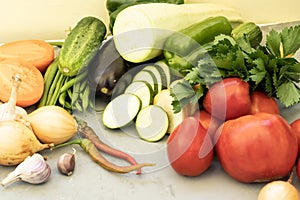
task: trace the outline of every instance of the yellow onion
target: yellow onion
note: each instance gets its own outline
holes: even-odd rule
[[[267,184],[261,189],[258,196],[258,200],[299,200],[299,196],[298,191],[290,182],[278,180],[276,181],[274,181]]]
[[[61,107],[49,105],[47,106],[40,107],[35,110],[29,114],[25,118],[30,124],[34,133],[41,142],[45,143],[49,143],[60,144],[65,142],[69,140],[77,131],[77,125],[76,121],[72,115],[67,111]]]
[[[18,164],[25,160],[25,158],[32,155],[37,152],[50,147],[54,144],[43,144],[38,140],[33,132],[24,124],[20,122],[13,120],[6,121],[1,121],[0,124],[0,165],[13,166]]]

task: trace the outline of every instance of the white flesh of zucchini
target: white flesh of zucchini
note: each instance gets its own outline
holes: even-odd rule
[[[171,74],[169,66],[163,61],[161,59],[159,62],[158,60],[155,64],[161,68],[164,72],[164,73],[166,80],[166,84],[163,86],[166,88],[168,88],[170,84],[171,80]]]
[[[159,106],[151,105],[149,105],[141,110],[137,116],[136,121],[136,129],[138,134],[141,139],[151,142],[155,142],[160,140],[164,137],[167,132],[169,124],[167,113]]]
[[[157,82],[157,86],[158,90],[157,92],[161,91],[164,85],[165,87],[166,83],[166,79],[164,74],[162,73],[165,73],[161,70],[162,69],[157,67],[159,66],[153,65],[147,65],[147,66],[142,69],[144,70],[148,70],[152,72],[153,72],[153,73],[156,78]]]
[[[128,85],[128,87],[126,88],[124,93],[129,93],[134,94],[139,97],[142,103],[142,108],[143,108],[151,104],[152,104],[153,100],[153,91],[151,85],[145,81],[135,81]]]
[[[232,22],[241,22],[242,20],[240,13],[235,9],[223,5],[208,3],[180,4],[182,5],[163,3],[152,3],[148,4],[140,4],[128,7],[120,12],[117,17],[114,24],[113,31],[115,44],[118,51],[125,60],[135,63],[138,63],[146,61],[160,55],[165,39],[173,33],[189,26],[206,18],[214,16],[223,16]]]
[[[121,94],[108,103],[103,112],[102,121],[105,126],[111,129],[115,129],[123,127],[132,123],[141,108],[141,101],[136,95],[132,94]]]
[[[155,93],[156,95],[158,91],[157,80],[153,72],[148,70],[142,70],[138,72],[133,78],[132,82],[139,81],[145,81],[150,84],[153,90],[155,96]]]

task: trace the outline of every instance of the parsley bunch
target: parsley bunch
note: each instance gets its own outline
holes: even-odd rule
[[[196,66],[190,69],[184,76],[185,81],[177,83],[172,89],[172,96],[176,99],[173,103],[174,111],[179,111],[187,102],[194,103],[201,101],[209,86],[227,77],[239,77],[250,84],[251,90],[260,90],[264,91],[271,97],[277,98],[284,106],[289,107],[300,102],[300,64],[293,56],[300,47],[300,25],[297,26],[284,28],[281,32],[271,31],[267,34],[265,45],[260,45],[254,48],[251,45],[247,35],[242,38],[235,40],[230,36],[222,35],[217,36],[213,42],[205,47],[206,50],[198,61]],[[198,85],[198,87],[188,87],[189,85],[193,86]]]

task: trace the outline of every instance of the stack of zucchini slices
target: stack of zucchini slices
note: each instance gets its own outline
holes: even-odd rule
[[[105,127],[112,129],[118,129],[130,125],[135,122],[135,127],[140,138],[150,142],[155,142],[161,140],[167,132],[169,124],[169,121],[167,113],[163,108],[157,105],[153,105],[154,96],[163,89],[169,87],[171,80],[171,73],[169,67],[162,61],[158,61],[158,62],[144,66],[132,76],[130,83],[126,87],[123,92],[111,100],[105,107],[102,117],[102,121]]]

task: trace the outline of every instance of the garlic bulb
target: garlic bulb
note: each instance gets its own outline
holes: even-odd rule
[[[28,156],[47,148],[51,148],[54,144],[43,144],[37,139],[35,135],[27,126],[20,122],[11,120],[12,121],[0,121],[0,165],[11,166],[16,165],[20,163]]]
[[[1,104],[0,107],[0,121],[9,120],[13,120],[17,119],[17,116],[20,115],[22,116],[27,115],[27,111],[21,107],[17,106],[16,105],[18,89],[21,82],[19,75],[15,75],[17,76],[12,77],[12,81],[13,81],[11,93],[10,97],[7,103]]]
[[[75,119],[71,114],[61,107],[57,106],[49,105],[47,106],[40,107],[29,114],[25,116],[25,120],[29,122],[32,129],[35,134],[40,141],[44,143],[49,143],[60,144],[65,142],[77,133],[77,123]]]
[[[21,181],[27,182],[33,184],[40,184],[45,182],[48,180],[51,173],[51,169],[44,159],[40,154],[36,153],[31,156],[29,156],[21,163],[15,168],[15,170],[8,174],[8,176],[2,180],[1,184],[2,186],[6,186],[16,181],[23,180]]]
[[[61,174],[69,176],[72,175],[75,168],[75,155],[76,151],[77,150],[73,149],[73,153],[65,153],[60,156],[57,161],[57,167],[59,171]]]

